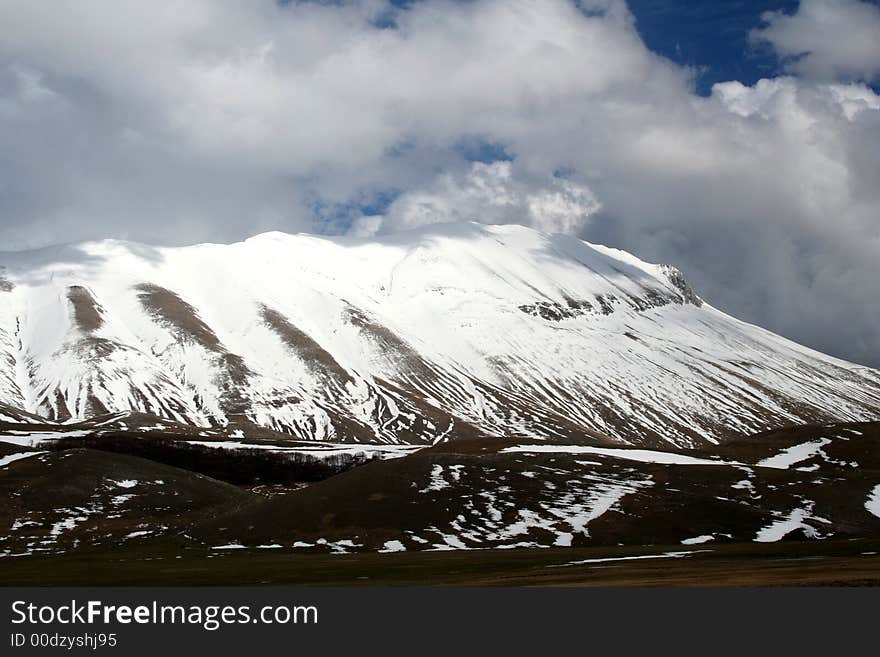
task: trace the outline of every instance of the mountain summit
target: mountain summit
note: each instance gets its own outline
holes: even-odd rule
[[[370,240],[267,233],[236,244],[162,248],[111,240],[0,255],[0,409],[62,422],[129,410],[199,426],[225,427],[234,435],[279,432],[299,439],[424,444],[464,435],[581,439],[598,443],[695,446],[785,425],[880,419],[880,372],[829,357],[726,315],[699,298],[675,267],[648,264],[625,252],[517,225],[446,224]]]

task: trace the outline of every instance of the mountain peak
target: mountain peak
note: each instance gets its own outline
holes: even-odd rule
[[[238,243],[162,247],[112,240],[0,256],[0,345],[0,404],[53,420],[80,419],[117,412],[147,413],[174,421],[232,431],[313,440],[431,443],[455,435],[514,435],[611,443],[697,445],[789,423],[866,420],[880,414],[880,375],[821,354],[734,319],[703,303],[674,266],[649,264],[625,252],[561,235],[546,235],[523,225],[439,224],[369,239],[269,232]]]

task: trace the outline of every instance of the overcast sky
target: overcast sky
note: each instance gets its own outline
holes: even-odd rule
[[[862,363],[880,366],[880,33],[880,6],[860,0],[811,0],[763,3],[777,11],[705,26],[703,40],[740,44],[741,65],[721,68],[681,57],[681,42],[648,47],[649,33],[639,29],[639,11],[653,4],[655,33],[657,10],[682,4],[611,0],[464,0],[293,2],[222,0],[56,0],[3,0],[0,11],[0,250],[20,249],[86,239],[116,237],[160,244],[233,241],[267,230],[370,234],[453,220],[523,223],[628,249],[646,260],[676,264],[711,304],[821,350]],[[720,71],[755,70],[754,61],[773,62],[764,79],[751,75],[716,82]]]

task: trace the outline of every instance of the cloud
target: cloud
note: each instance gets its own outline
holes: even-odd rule
[[[156,243],[235,240],[269,229],[370,234],[454,219],[521,223],[623,247],[647,259],[679,265],[708,300],[740,317],[838,355],[880,366],[880,308],[875,300],[880,268],[880,99],[870,88],[850,82],[859,67],[824,44],[790,65],[797,76],[717,85],[708,99],[695,95],[693,73],[647,50],[623,1],[426,0],[401,10],[382,0],[337,3],[212,0],[130,2],[121,13],[105,0],[58,1],[50,13],[28,0],[0,2],[0,236],[0,249],[110,236]],[[770,16],[764,32],[796,20],[794,33],[812,40],[811,16],[822,3],[804,2],[794,17]]]
[[[593,188],[610,215],[593,217],[586,235],[594,240],[613,243],[651,260],[672,262],[682,267],[702,294],[721,308],[817,348],[862,362],[878,364],[880,308],[872,301],[880,271],[880,98],[865,86],[810,84],[793,78],[764,80],[751,87],[734,82],[714,86],[712,97],[695,105],[693,115],[650,130],[653,158],[644,156],[644,137],[632,136],[633,145],[618,144],[632,155],[625,164],[630,176],[608,175]],[[690,170],[684,154],[692,151],[700,164]],[[675,164],[662,171],[663,161]]]
[[[584,228],[589,217],[600,209],[601,205],[589,189],[559,176],[552,177],[546,181],[531,183],[513,177],[513,163],[507,161],[498,161],[490,163],[474,162],[466,173],[458,176],[443,174],[426,188],[408,191],[393,202],[384,216],[366,216],[354,224],[351,233],[361,236],[384,232],[391,232],[438,223],[473,221],[490,224],[517,223],[534,227],[544,232],[576,234]]]
[[[133,3],[125,12],[111,11],[103,0],[57,3],[49,14],[27,0],[11,0],[0,5],[0,70],[9,76],[24,66],[57,101],[37,110],[18,87],[5,89],[2,102],[10,108],[0,128],[0,179],[6,180],[0,239],[12,248],[110,233],[150,241],[229,240],[256,228],[318,229],[310,210],[315,201],[342,203],[378,188],[408,189],[424,185],[439,169],[457,172],[470,165],[454,149],[463,137],[522,134],[542,118],[560,115],[570,122],[580,101],[615,86],[661,88],[667,82],[685,88],[688,75],[647,52],[626,18],[625,4],[600,2],[589,19],[571,2],[552,0],[547,3],[433,0],[402,11],[380,1],[323,4],[192,0],[183,8],[172,2]],[[377,15],[393,14],[396,30],[377,27]]]
[[[791,72],[827,81],[845,79],[870,81],[880,79],[880,6],[861,0],[801,0],[796,12],[790,15],[780,11],[765,12],[762,17],[765,25],[752,31],[751,38],[755,43],[768,43],[785,62],[786,68]]]

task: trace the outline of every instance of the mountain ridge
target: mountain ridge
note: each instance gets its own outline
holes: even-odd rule
[[[868,420],[880,418],[880,372],[826,356],[720,312],[698,296],[675,267],[646,263],[622,251],[516,225],[441,224],[373,239],[265,233],[235,244],[161,248],[113,239],[0,255],[0,403],[55,421],[74,421],[114,412],[137,411],[197,426],[224,427],[231,435],[273,433],[300,439],[428,444],[458,435],[564,437],[634,444],[696,446],[747,433],[800,423]]]

